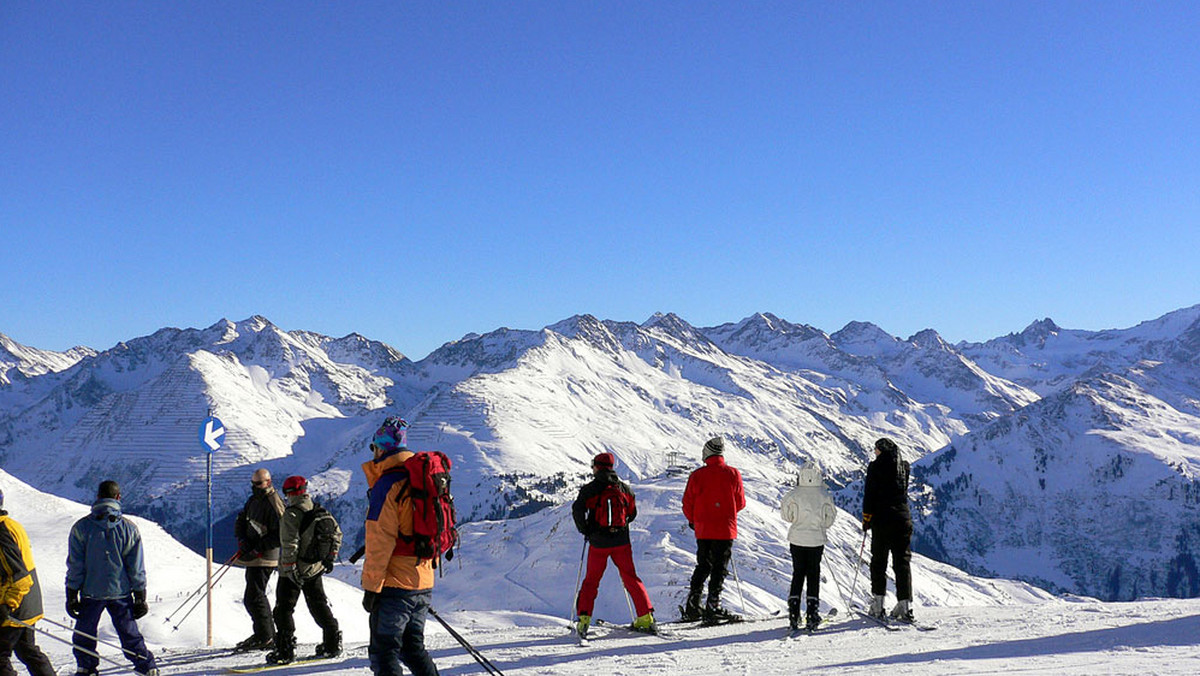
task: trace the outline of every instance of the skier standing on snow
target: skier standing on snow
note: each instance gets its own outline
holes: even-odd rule
[[[283,493],[289,503],[280,520],[279,534],[280,540],[279,577],[274,618],[276,631],[275,648],[266,658],[269,663],[284,664],[294,661],[296,641],[293,614],[299,597],[303,593],[308,610],[323,632],[323,643],[318,646],[314,657],[336,657],[342,653],[342,635],[337,621],[333,614],[323,587],[322,576],[333,570],[333,562],[341,537],[340,530],[336,530],[336,544],[329,559],[314,562],[304,561],[301,552],[306,551],[315,535],[312,527],[304,527],[308,516],[316,507],[307,492],[307,480],[301,476],[292,476],[285,479]]]
[[[284,510],[283,502],[274,488],[270,472],[264,468],[258,468],[252,476],[252,493],[235,522],[235,532],[239,548],[235,563],[245,567],[245,590],[243,598],[244,606],[252,620],[253,634],[235,646],[234,651],[269,650],[274,648],[275,632],[271,604],[266,592],[269,579],[278,566],[280,549],[279,522]]]
[[[911,556],[910,545],[913,528],[907,493],[910,471],[909,463],[901,458],[898,446],[889,438],[880,438],[874,444],[876,458],[869,464],[865,481],[863,503],[863,529],[873,531],[870,563],[872,599],[868,613],[880,619],[884,617],[887,562],[890,553],[896,580],[896,593],[898,602],[891,612],[891,617],[906,622],[913,622],[910,562]]]
[[[376,432],[371,447],[375,459],[362,464],[368,485],[368,509],[365,526],[365,561],[362,574],[363,607],[369,614],[370,639],[368,654],[371,670],[377,676],[401,676],[401,662],[416,676],[437,676],[438,671],[424,645],[424,626],[431,603],[434,576],[432,559],[395,553],[398,543],[413,537],[414,507],[404,463],[414,455],[406,446],[407,422],[398,417],[388,417]]]
[[[100,483],[96,500],[89,515],[77,521],[70,530],[66,574],[67,612],[76,622],[73,642],[76,647],[77,676],[96,676],[99,660],[95,655],[97,630],[102,613],[107,611],[125,651],[138,674],[155,676],[159,673],[153,655],[147,648],[135,621],[148,613],[142,540],[137,526],[122,515],[118,482],[107,480]]]
[[[634,621],[633,628],[640,631],[654,632],[655,628],[653,608],[644,585],[637,575],[633,559],[628,525],[637,515],[635,497],[629,486],[620,480],[614,470],[615,458],[611,452],[597,454],[592,463],[593,479],[581,488],[572,509],[575,525],[588,541],[589,545],[586,574],[577,598],[578,621],[576,627],[579,636],[586,637],[598,588],[610,557],[618,569],[623,585],[630,595],[638,616]]]
[[[827,530],[836,519],[836,508],[824,482],[819,468],[811,461],[804,464],[800,471],[797,486],[787,493],[781,503],[781,513],[784,520],[791,523],[788,536],[793,564],[793,573],[788,600],[789,623],[792,630],[798,629],[800,614],[800,596],[807,581],[806,627],[810,632],[820,624],[819,607],[819,590],[821,566]]]
[[[697,539],[697,566],[691,578],[689,593],[682,611],[683,619],[691,621],[720,622],[741,619],[720,606],[720,597],[732,553],[733,542],[737,536],[737,514],[746,504],[740,472],[726,464],[723,455],[723,438],[715,437],[706,442],[702,450],[705,466],[693,471],[689,477],[683,498],[682,510]],[[707,601],[702,610],[699,602],[706,578],[709,582]]]
[[[35,631],[32,626],[44,616],[40,586],[27,533],[4,509],[4,495],[0,490],[0,674],[7,676],[17,675],[10,661],[14,652],[32,676],[55,676],[55,672],[50,662],[35,643]]]

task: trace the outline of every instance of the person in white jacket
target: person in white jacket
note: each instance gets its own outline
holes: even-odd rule
[[[800,613],[800,596],[807,580],[806,628],[811,631],[819,625],[819,586],[821,562],[826,541],[826,532],[836,518],[836,508],[823,480],[820,469],[811,461],[805,463],[800,470],[798,484],[782,500],[781,513],[784,520],[791,523],[788,535],[793,563],[793,574],[788,601],[790,627],[794,630],[798,629]]]

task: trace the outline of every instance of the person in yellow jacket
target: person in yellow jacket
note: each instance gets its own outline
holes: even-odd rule
[[[13,653],[26,666],[32,676],[55,676],[55,672],[48,659],[35,643],[34,623],[43,617],[41,591],[28,537],[24,528],[4,511],[4,495],[0,490],[0,676],[16,676],[10,660]]]
[[[365,561],[362,574],[363,607],[369,614],[370,641],[368,648],[370,666],[375,676],[401,676],[401,662],[416,676],[437,676],[438,671],[424,645],[424,626],[431,602],[434,574],[432,559],[420,559],[409,552],[404,540],[413,536],[413,502],[408,490],[408,476],[403,464],[414,455],[406,446],[407,422],[398,417],[388,417],[375,434],[371,446],[374,458],[362,465],[368,484],[368,510],[365,523]]]

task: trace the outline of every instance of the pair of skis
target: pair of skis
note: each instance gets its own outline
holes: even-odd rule
[[[932,631],[937,629],[937,625],[924,623],[915,621],[910,622],[903,620],[877,617],[872,615],[861,609],[856,607],[854,610],[856,614],[890,631],[900,631],[906,628],[910,628],[919,631]]]

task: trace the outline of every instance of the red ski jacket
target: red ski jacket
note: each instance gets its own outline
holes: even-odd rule
[[[689,523],[693,525],[697,539],[732,540],[737,538],[737,513],[746,506],[741,476],[738,470],[727,465],[722,456],[712,456],[705,460],[705,466],[694,471],[690,474],[683,498],[682,510]]]

